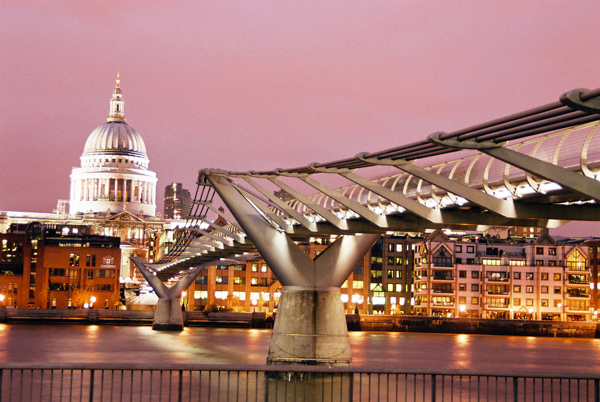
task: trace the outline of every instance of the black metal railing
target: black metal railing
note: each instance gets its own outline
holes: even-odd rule
[[[428,371],[411,371],[319,366],[293,366],[163,365],[141,365],[78,364],[64,365],[38,364],[2,364],[0,370],[0,401],[240,401],[460,401],[599,401],[600,375],[555,375],[544,373],[469,372],[464,370]]]

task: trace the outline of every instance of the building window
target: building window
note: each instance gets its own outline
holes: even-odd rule
[[[534,273],[526,273],[526,280],[534,280]]]
[[[458,257],[456,258],[455,259],[455,263],[458,264],[462,264],[462,258]]]
[[[472,297],[471,302],[471,304],[476,305],[480,304],[479,303],[479,297]]]
[[[548,280],[549,278],[549,274],[547,273],[541,273],[541,280]]]
[[[533,286],[526,286],[526,293],[533,293]]]
[[[49,276],[67,276],[66,271],[66,269],[49,268]]]
[[[573,250],[575,251],[567,258],[566,265],[569,270],[581,271],[586,270],[586,260],[584,256],[577,250]]]
[[[561,300],[557,299],[554,299],[554,306],[555,308],[559,308],[563,306],[562,305]]]
[[[252,277],[251,280],[251,286],[258,286],[258,278],[254,277]]]
[[[521,286],[519,285],[515,285],[513,288],[513,292],[516,293],[520,293],[521,291]]]
[[[472,253],[470,254],[474,253],[474,246],[467,246],[467,253]]]
[[[403,251],[403,245],[398,243],[397,245],[396,243],[396,252],[400,253],[401,252]]]
[[[479,277],[479,271],[472,271],[472,275],[471,277],[475,279],[478,279]]]
[[[462,253],[462,245],[455,245],[455,252],[458,253]]]
[[[96,290],[100,292],[112,292],[113,290],[113,285],[111,284],[97,284],[96,286]]]
[[[394,284],[388,284],[387,287],[387,291],[389,292],[393,292],[394,290]]]
[[[475,259],[473,258],[467,258],[467,259],[466,263],[471,265],[475,264]]]
[[[459,286],[459,291],[466,291],[466,284],[462,283],[460,283]]]
[[[544,266],[544,261],[542,260],[536,260],[536,266]]]
[[[451,267],[453,266],[451,253],[444,247],[443,246],[436,250],[433,256],[433,263],[435,266],[444,267]]]
[[[543,255],[544,253],[544,248],[542,247],[536,247],[536,255]]]
[[[70,266],[79,266],[80,256],[79,254],[70,254]]]
[[[472,284],[471,287],[471,291],[476,292],[480,291],[479,290],[479,284]]]
[[[554,281],[561,281],[561,274],[559,273],[555,273],[554,276]]]
[[[86,254],[86,267],[95,267],[96,265],[96,255],[94,254]]]
[[[360,281],[354,280],[353,283],[353,289],[363,289],[364,287],[364,281]]]
[[[514,298],[513,301],[513,305],[516,306],[520,306],[521,304],[521,299],[519,298]]]
[[[364,273],[364,267],[360,266],[356,268],[353,273],[356,275],[363,275]]]
[[[555,286],[554,289],[554,294],[561,294],[561,287],[557,286]]]
[[[459,273],[459,277],[462,278],[466,278],[466,272],[468,271],[464,270],[460,270]]]
[[[529,306],[533,306],[533,299],[526,299],[526,305]]]
[[[216,284],[228,284],[228,276],[216,276],[215,281],[216,279]]]
[[[402,292],[402,284],[396,284],[396,292]]]
[[[388,269],[387,274],[388,279],[393,279],[394,277],[394,272],[393,270],[389,270]]]
[[[459,304],[466,304],[466,297],[459,297]]]
[[[258,272],[258,265],[257,263],[253,263],[252,266],[251,271],[254,272]]]
[[[401,279],[402,277],[402,271],[398,270],[396,272],[396,279]]]
[[[541,286],[541,293],[546,294],[548,293],[548,286]]]
[[[234,266],[234,271],[245,271],[245,265],[241,264],[237,265]]]
[[[261,266],[261,272],[266,273],[268,269],[267,266],[267,264],[266,263],[262,263]]]
[[[551,255],[555,256],[556,254],[556,248],[554,247],[550,247],[548,251],[549,251],[548,254]]]

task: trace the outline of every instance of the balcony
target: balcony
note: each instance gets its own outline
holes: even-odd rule
[[[432,292],[437,294],[441,293],[448,294],[454,294],[455,290],[455,287],[453,286],[439,286],[433,285],[432,288]]]
[[[510,289],[509,285],[488,285],[487,289],[485,291],[486,295],[495,296],[503,295],[507,295],[510,293]]]
[[[589,278],[585,275],[568,275],[568,285],[588,285],[589,283]]]
[[[432,280],[441,281],[454,281],[455,279],[454,271],[450,271],[446,270],[444,271],[433,271],[433,273]]]
[[[509,280],[508,273],[506,272],[487,272],[487,274],[485,278],[486,282],[508,282]]]
[[[571,288],[573,289],[568,289],[566,292],[566,296],[572,298],[586,298],[590,296],[589,290],[585,288]]]
[[[510,304],[508,303],[495,303],[491,304],[484,304],[484,309],[489,310],[508,309],[510,308]]]
[[[585,272],[589,271],[589,267],[588,267],[584,264],[572,264],[567,262],[567,264],[565,266],[565,271],[572,272]]]
[[[454,301],[438,301],[434,300],[432,303],[432,306],[435,307],[446,307],[444,308],[450,307],[454,307],[455,303]]]

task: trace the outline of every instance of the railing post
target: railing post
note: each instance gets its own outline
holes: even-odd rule
[[[353,401],[353,391],[354,377],[355,373],[349,373],[349,397],[348,401],[351,402]],[[1,380],[1,375],[0,378]]]
[[[183,384],[182,380],[183,374],[183,370],[179,370],[179,374],[178,393],[178,402],[182,402],[182,394]]]
[[[433,373],[431,377],[432,383],[431,392],[432,392],[431,396],[431,400],[432,402],[436,402],[436,375],[434,374]]]
[[[518,379],[517,377],[513,377],[513,400],[514,402],[518,402]]]
[[[94,386],[94,375],[95,371],[96,370],[92,369],[90,371],[90,382],[89,401],[92,402],[93,402]]]
[[[595,379],[594,382],[594,401],[596,402],[600,402],[600,381],[599,379]]]

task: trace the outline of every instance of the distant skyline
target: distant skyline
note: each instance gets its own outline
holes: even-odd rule
[[[71,168],[78,165],[87,136],[106,120],[116,75],[120,71],[127,122],[138,131],[146,143],[151,169],[158,175],[157,211],[162,211],[162,191],[169,183],[180,182],[193,193],[198,169],[208,167],[245,171],[292,167],[349,157],[363,151],[375,151],[420,140],[435,131],[450,131],[558,100],[559,95],[572,89],[600,87],[600,35],[596,34],[600,7],[598,0],[566,1],[448,1],[292,2],[258,1],[249,2],[57,1],[48,3],[3,1],[0,16],[0,82],[1,104],[0,210],[52,212],[59,199],[68,199]],[[600,224],[571,224],[552,233],[575,235],[600,234]]]

